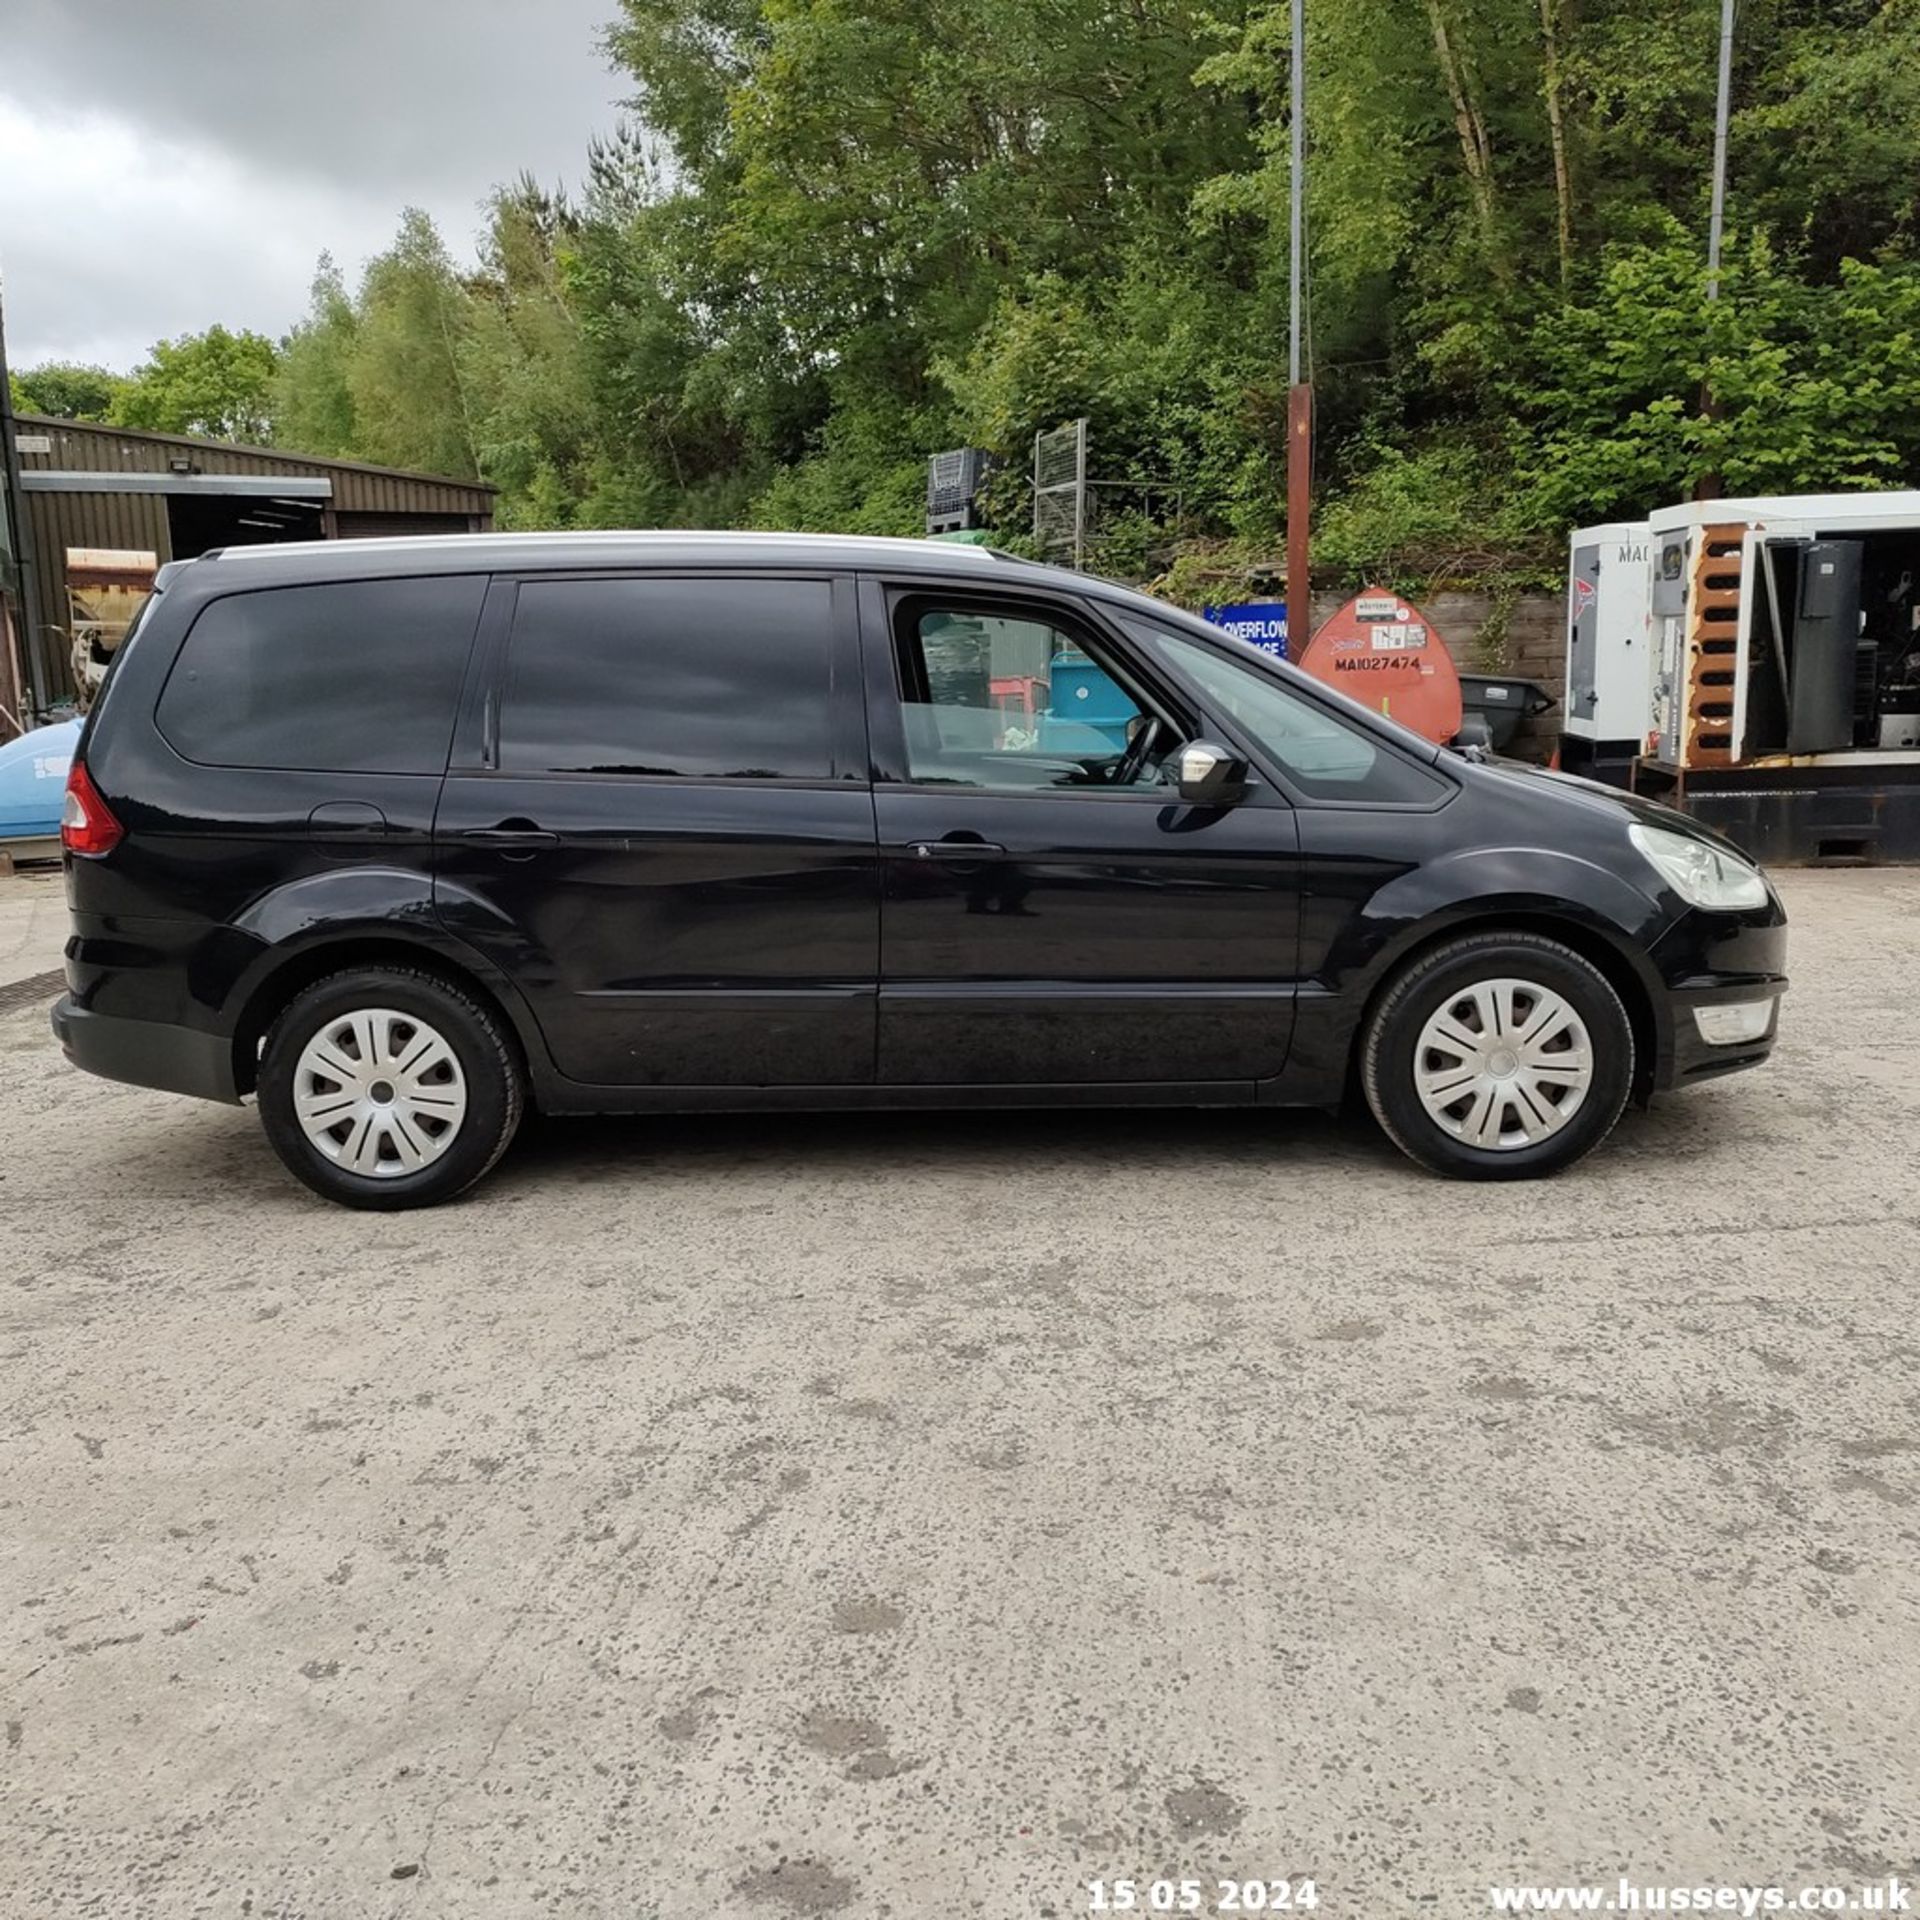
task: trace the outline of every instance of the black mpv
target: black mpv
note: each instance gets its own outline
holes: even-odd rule
[[[1356,1085],[1395,1142],[1430,1169],[1481,1178],[1547,1174],[1599,1144],[1631,1098],[1758,1062],[1771,1050],[1784,975],[1784,912],[1766,879],[1732,847],[1678,814],[1566,777],[1446,753],[1183,613],[1102,581],[939,542],[625,533],[396,540],[241,548],[171,565],[115,661],[74,760],[64,831],[72,929],[55,1029],[74,1063],[111,1078],[258,1107],[274,1148],[312,1189],[349,1205],[396,1209],[450,1198],[495,1164],[529,1102],[548,1113],[1116,1103],[1334,1106]]]

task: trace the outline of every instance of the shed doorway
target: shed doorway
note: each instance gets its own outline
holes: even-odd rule
[[[221,547],[319,539],[323,537],[323,502],[266,496],[198,492],[168,494],[166,504],[172,558],[184,560]]]

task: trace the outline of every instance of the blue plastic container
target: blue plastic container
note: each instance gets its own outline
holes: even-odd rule
[[[77,719],[34,730],[0,746],[0,846],[11,840],[57,838],[69,769],[84,724]]]
[[[1109,741],[1115,750],[1125,750],[1127,725],[1138,713],[1138,707],[1119,685],[1085,654],[1075,651],[1056,654],[1050,666],[1050,710],[1040,719],[1041,748],[1057,745],[1073,748],[1084,743],[1083,729],[1091,729]]]

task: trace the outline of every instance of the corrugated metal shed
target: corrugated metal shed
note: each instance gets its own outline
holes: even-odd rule
[[[271,449],[20,414],[16,431],[31,442],[37,437],[51,442],[47,452],[21,451],[22,476],[60,470],[108,474],[168,474],[176,458],[188,459],[197,475],[315,476],[332,481],[334,507],[342,512],[423,513],[491,518],[495,489],[481,483]]]
[[[70,690],[64,567],[68,547],[151,550],[161,563],[223,544],[277,537],[355,538],[404,533],[490,531],[496,490],[481,483],[269,449],[22,414],[15,421],[23,492],[19,503],[35,566],[27,642],[39,663],[41,682],[57,699]],[[223,534],[223,523],[251,521]]]

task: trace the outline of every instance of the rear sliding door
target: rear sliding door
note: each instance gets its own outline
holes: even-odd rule
[[[448,929],[489,955],[523,990],[561,1074],[590,1085],[666,1088],[843,1085],[870,1081],[874,1074],[879,888],[851,585],[827,576],[623,574],[497,580],[484,619],[482,687],[465,714],[438,815],[437,912]]]

